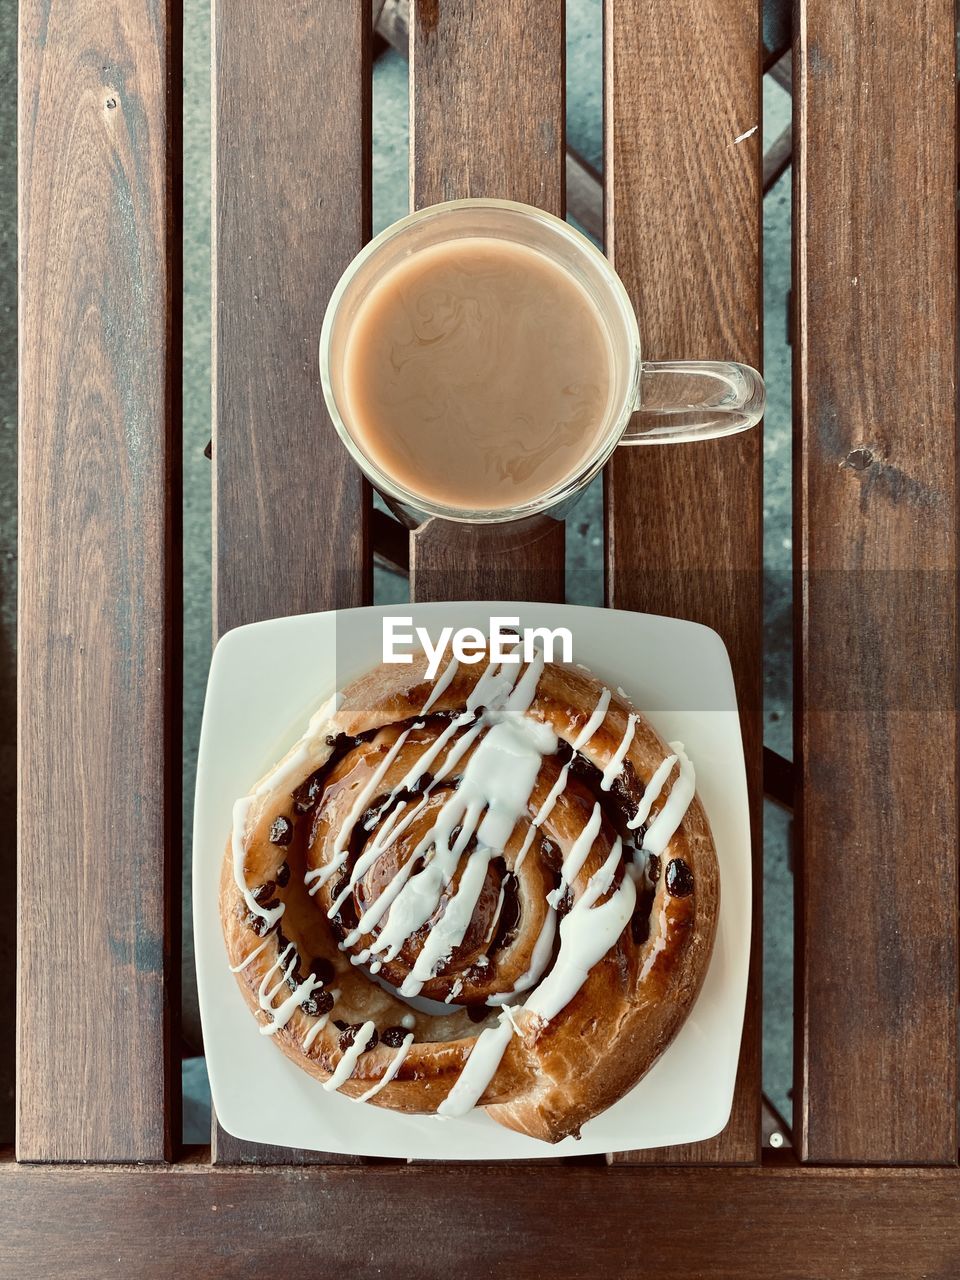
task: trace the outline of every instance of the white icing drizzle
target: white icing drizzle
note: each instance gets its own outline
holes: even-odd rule
[[[273,1000],[284,986],[298,964],[298,953],[293,943],[289,943],[273,964],[267,971],[258,987],[258,1000],[261,1009],[269,1015],[270,1021],[259,1028],[262,1035],[272,1035],[284,1027],[301,1003],[311,995],[313,991],[323,985],[313,973],[296,986],[290,996],[274,1008]],[[282,969],[286,963],[286,968],[273,988],[266,989],[273,974]]]
[[[424,982],[433,977],[442,960],[463,940],[482,890],[490,859],[502,852],[528,802],[542,763],[542,753],[556,742],[552,731],[545,726],[511,719],[494,723],[475,751],[461,777],[459,787],[441,809],[435,825],[413,856],[422,856],[432,843],[436,854],[429,864],[413,877],[395,901],[384,929],[373,944],[374,949],[395,953],[407,938],[433,915],[471,837],[476,834],[477,844],[462,873],[457,889],[433,927],[411,971],[399,991],[406,996],[417,995]],[[449,839],[456,825],[462,824],[461,834],[451,849]],[[515,692],[522,700],[528,697],[522,681]]]
[[[695,793],[695,772],[692,763],[685,753],[682,742],[671,742],[670,746],[679,761],[679,774],[666,801],[649,826],[643,841],[643,848],[650,853],[658,855],[662,853],[679,827]]]
[[[320,1033],[327,1024],[329,1019],[329,1014],[323,1014],[316,1022],[307,1033],[302,1042],[303,1051],[307,1051]]]
[[[420,779],[431,767],[438,756],[459,728],[474,721],[474,712],[466,711],[454,719],[427,750],[423,752],[386,799],[383,806],[388,808],[398,793],[414,787]],[[442,768],[445,773],[459,760],[465,748],[460,740],[451,750],[444,762]],[[478,734],[483,725],[478,725],[470,741]],[[453,760],[449,758],[452,754]]]
[[[519,1010],[504,1007],[497,1026],[485,1029],[478,1038],[459,1078],[437,1111],[444,1116],[463,1116],[475,1106],[496,1073],[521,1014],[534,1014],[547,1023],[571,1001],[586,980],[590,970],[614,944],[631,918],[636,899],[636,889],[631,876],[624,876],[619,887],[604,904],[595,907],[598,898],[610,889],[621,854],[619,837],[604,864],[590,879],[583,893],[560,924],[561,945],[554,967]]]
[[[552,956],[556,932],[557,913],[551,908],[547,913],[533,950],[528,970],[518,978],[510,992],[494,994],[487,998],[486,1005],[495,1007],[506,1004],[515,995],[529,989],[539,981],[546,969]]]
[[[307,1033],[302,1042],[302,1048],[307,1051],[320,1033],[327,1024],[332,1013],[332,1009],[327,1013],[321,1015]],[[341,994],[340,989],[331,989],[330,993],[335,1003]]]
[[[512,692],[520,668],[513,664],[491,662],[486,668],[467,698],[466,709],[474,713],[479,707],[498,705]]]
[[[287,961],[291,951],[296,949],[290,942],[266,972],[259,985],[258,992],[259,1003],[262,1010],[272,1015],[274,1011],[272,1001],[279,992],[285,986],[287,974],[291,973],[296,963],[296,956],[292,958],[276,984],[268,992],[267,988],[271,978],[278,970],[282,970]]]
[[[513,1033],[519,1037],[522,1037],[522,1032],[516,1021],[516,1015],[514,1009],[510,1006],[505,1006],[500,1016],[506,1019],[510,1026]]]
[[[604,687],[591,717],[586,723],[573,744],[573,750],[578,751],[588,744],[596,731],[604,721],[611,698],[610,690]]]
[[[403,865],[384,888],[377,899],[362,913],[355,928],[346,936],[340,946],[344,950],[354,946],[365,933],[369,933],[379,922],[410,877],[416,861],[412,856]],[[371,953],[368,947],[356,959],[355,963],[365,963]]]
[[[482,720],[461,737],[450,749],[440,769],[436,771],[433,782],[425,789],[422,800],[401,821],[397,822],[399,807],[390,814],[370,846],[354,865],[347,885],[331,905],[327,917],[333,918],[356,885],[376,861],[417,818],[426,806],[434,787],[441,782],[479,735],[485,726]],[[406,863],[406,871],[397,872],[402,878],[399,884],[394,880],[360,917],[358,925],[341,944],[341,949],[352,947],[364,933],[370,932],[383,916],[412,870],[412,864]],[[393,803],[398,792],[414,786],[429,768],[439,751],[461,725],[474,719],[473,711],[469,711],[451,723],[433,746],[422,756],[385,800],[381,811]]]
[[[590,818],[571,847],[562,864],[559,885],[547,895],[547,901],[553,909],[558,907],[567,890],[581,870],[594,844],[601,827],[603,815],[600,804],[596,802]]]
[[[257,798],[255,794],[237,801],[233,808],[232,852],[234,879],[249,911],[254,915],[264,920],[268,931],[275,925],[286,909],[282,901],[275,908],[266,909],[258,903],[246,883],[244,866],[247,849],[245,837],[245,831],[249,814]]]
[[[323,867],[308,870],[304,877],[304,883],[312,886],[310,890],[311,896],[336,873],[347,859],[349,842],[356,822],[368,806],[371,798],[375,795],[381,780],[402,748],[413,728],[423,727],[421,722],[417,722],[398,737],[366,784],[360,791],[348,815],[335,840],[331,862]]]
[[[484,729],[488,728],[463,772],[457,790],[443,803],[431,828],[341,945],[351,947],[389,913],[386,923],[365,953],[365,958],[376,951],[386,962],[394,958],[409,937],[434,915],[470,841],[475,837],[478,845],[463,870],[456,892],[447,902],[399,992],[405,996],[415,996],[464,937],[483,887],[489,861],[503,850],[528,803],[545,754],[556,749],[556,737],[550,726],[525,718],[534,697],[545,660],[539,652],[517,681],[518,666],[509,672],[506,664],[489,664],[468,698],[467,711],[471,718],[480,705],[485,708],[476,725],[451,748],[434,783],[448,771]],[[401,786],[413,786],[440,749],[435,743],[434,750],[423,755],[387,800],[391,801]],[[352,870],[350,887],[367,871],[385,846],[377,839]],[[389,837],[395,839],[426,802],[426,797],[411,814],[394,826]],[[465,719],[459,716],[442,736],[451,736]],[[335,914],[347,888],[329,912]],[[461,829],[451,845],[456,827]],[[421,870],[412,871],[423,860]]]
[[[636,830],[647,820],[652,806],[659,797],[667,780],[677,760],[677,755],[669,755],[657,769],[646,786],[636,813],[633,818],[628,821],[627,826],[629,830]]]
[[[503,1011],[496,1026],[484,1029],[478,1037],[458,1078],[447,1096],[436,1110],[439,1116],[463,1116],[474,1108],[496,1073],[513,1033],[513,1026]]]
[[[268,931],[280,919],[286,907],[282,901],[276,908],[266,909],[257,902],[246,883],[244,865],[247,851],[246,828],[249,815],[256,802],[271,792],[302,778],[304,769],[311,761],[318,737],[329,719],[339,709],[344,696],[338,691],[311,716],[305,736],[291,750],[263,779],[249,795],[237,801],[233,808],[233,823],[231,841],[232,862],[235,883],[251,913],[265,920]]]
[[[404,1038],[403,1042],[391,1061],[382,1078],[355,1100],[359,1102],[365,1102],[377,1094],[394,1079],[399,1069],[410,1050],[415,1038],[412,1033]]]
[[[632,915],[636,900],[636,887],[631,876],[624,876],[619,887],[604,904],[595,907],[598,898],[609,890],[621,855],[621,844],[617,838],[605,863],[590,879],[583,893],[560,923],[560,947],[554,966],[525,1003],[524,1009],[548,1022],[570,1002],[584,983],[590,970],[616,942]]]
[[[603,773],[600,785],[602,791],[609,791],[614,781],[620,774],[626,754],[633,740],[638,716],[631,713],[628,717],[626,729],[622,740]]]
[[[394,808],[383,821],[383,829],[390,830],[397,821],[407,805],[407,801],[403,799],[398,799]],[[386,800],[377,810],[373,811],[363,824],[364,830],[371,831],[379,825],[387,807]]]
[[[495,934],[501,915],[505,894],[505,882],[501,882],[497,901],[484,941],[484,945],[489,945]]]
[[[270,1015],[271,1021],[260,1029],[261,1034],[274,1034],[288,1022],[298,1004],[323,984],[311,973],[279,1007],[275,1008],[271,1002],[286,983],[288,974],[293,972],[297,958],[295,953],[282,977],[272,990],[266,990],[270,977],[282,966],[287,955],[294,944],[290,943],[264,977],[258,989],[258,1000],[261,1008]],[[240,964],[230,967],[231,972],[237,973],[242,971],[257,957],[262,954],[274,939],[274,934],[269,934]],[[301,1043],[306,1051],[329,1020],[329,1012],[317,1019]],[[335,1002],[341,992],[336,989],[330,992]]]
[[[456,658],[452,657],[435,683],[432,692],[423,706],[421,714],[426,714],[435,704],[449,686],[457,673],[458,665]]]
[[[337,1089],[353,1075],[358,1060],[372,1038],[376,1028],[374,1021],[366,1021],[356,1035],[354,1041],[344,1052],[335,1070],[329,1079],[323,1083],[324,1090],[329,1092]]]
[[[311,718],[305,735],[263,780],[253,793],[254,796],[260,797],[276,789],[298,783],[302,780],[304,767],[310,760],[314,748],[330,717],[338,711],[343,701],[343,693],[337,692],[323,704]]]
[[[230,966],[230,971],[234,973],[242,972],[251,962],[265,950],[273,939],[272,935],[268,935],[255,949],[250,952],[240,964],[234,966]]]
[[[558,799],[565,789],[574,757],[572,754],[570,759],[565,763],[539,811],[532,820],[514,866],[516,872],[522,864],[538,830],[550,815]],[[611,695],[608,690],[604,688],[591,715],[571,745],[572,750],[575,754],[584,748],[605,718]]]
[[[400,1021],[402,1026],[411,1031],[416,1025],[416,1018],[413,1013],[403,1015]]]
[[[534,654],[533,658],[528,664],[523,675],[513,691],[507,699],[507,710],[516,714],[523,714],[528,710],[534,699],[539,680],[544,668],[545,662],[543,651]]]

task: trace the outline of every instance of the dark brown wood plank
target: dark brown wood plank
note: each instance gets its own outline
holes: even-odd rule
[[[369,0],[350,0],[323,6],[302,2],[277,7],[216,0],[214,17],[215,139],[214,216],[215,252],[215,632],[274,616],[364,604],[370,600],[369,493],[360,473],[340,444],[323,406],[317,354],[323,312],[339,275],[369,236],[371,199],[370,150],[370,67],[371,11]],[[214,1125],[215,1159],[226,1162],[301,1163],[340,1157],[241,1143]]]
[[[564,600],[564,525],[547,515],[533,520],[498,526],[459,526],[437,520],[428,520],[410,538],[410,597],[418,601],[454,599],[471,600]]]
[[[567,211],[596,241],[603,241],[603,196],[602,177],[584,157],[568,145],[565,158],[565,194]],[[392,47],[404,57],[408,56],[408,31],[409,0],[374,0],[374,28],[383,48]],[[763,189],[767,191],[790,163],[791,136],[789,126],[776,140],[764,158]],[[765,55],[764,67],[785,89],[790,90],[790,48]]]
[[[878,1280],[954,1280],[960,1269],[960,1177],[956,1170],[865,1170],[774,1168],[619,1169],[522,1166],[417,1166],[256,1171],[214,1168],[199,1163],[152,1169],[18,1167],[9,1163],[0,1167],[0,1228],[3,1232],[5,1274],[73,1278],[203,1276],[218,1278],[304,1272],[304,1259],[322,1259],[322,1274],[360,1280],[507,1275],[520,1280],[593,1280],[599,1276],[684,1280],[696,1275],[716,1280],[821,1280],[825,1277],[858,1276]]]
[[[180,26],[178,4],[143,0],[77,0],[68,6],[25,0],[20,9],[20,456],[18,1154],[23,1160],[164,1160],[179,1126],[179,1061],[171,1058],[179,1005],[179,386],[179,206]]]
[[[325,305],[340,274],[370,234],[370,6],[368,0],[349,0],[322,7],[303,1],[280,7],[215,0],[215,133],[214,220],[215,248],[215,632],[264,618],[365,603],[369,598],[368,495],[360,473],[338,441],[323,405],[317,351]]]
[[[360,1157],[252,1142],[236,1138],[223,1129],[214,1116],[212,1131],[212,1160],[216,1166],[242,1165],[247,1166],[283,1166],[299,1168],[304,1166],[337,1164],[358,1165],[365,1163]]]
[[[450,199],[485,196],[523,201],[564,216],[564,0],[515,0],[509,5],[489,5],[476,0],[414,0],[411,10],[411,199],[415,208]],[[548,523],[532,557],[526,560],[527,530],[514,530],[516,544],[505,543],[508,533],[439,526],[431,520],[411,535],[411,599],[498,599],[505,593],[514,598],[563,600],[564,537],[561,523]]]
[[[8,513],[5,529],[6,554],[0,564],[0,901],[16,903],[17,818],[16,709],[17,690],[15,622],[17,566],[10,524],[16,504],[17,469],[14,424],[18,333],[15,319],[17,303],[17,245],[9,196],[4,234],[0,234],[0,314],[6,318],[0,326],[0,366],[3,370],[0,394],[0,507]],[[16,1122],[16,931],[8,928],[0,937],[0,1139],[5,1144],[14,1142]],[[0,104],[0,153],[10,157],[5,166],[9,188],[15,180],[15,137],[17,126],[17,44],[11,24],[6,39],[0,41],[0,84],[3,94]]]
[[[567,147],[565,159],[565,194],[567,210],[591,236],[598,240],[603,237],[602,182],[600,176],[584,158],[571,147]],[[409,25],[409,0],[386,0],[374,20],[375,31],[380,38],[404,57],[408,57]]]
[[[802,768],[798,884],[804,908],[797,939],[799,1131],[802,1156],[814,1161],[953,1162],[956,1158],[957,985],[956,490],[955,314],[956,298],[954,15],[952,0],[864,8],[804,0],[794,58],[799,159],[795,167],[797,343],[794,382],[800,438],[795,468],[800,672],[796,756]]]
[[[706,6],[695,0],[652,6],[641,0],[608,0],[606,7],[606,248],[636,307],[645,358],[735,358],[759,366],[761,354],[761,131],[738,143],[734,139],[761,122],[759,9],[753,0],[718,0]],[[760,1136],[760,993],[759,976],[761,833],[761,610],[762,462],[760,430],[724,440],[677,447],[619,449],[607,471],[608,590],[610,605],[689,618],[717,629],[729,649],[737,686],[751,795],[755,878],[753,963],[736,1097],[731,1122],[719,1138],[696,1146],[636,1155],[637,1159],[743,1162],[758,1159]]]

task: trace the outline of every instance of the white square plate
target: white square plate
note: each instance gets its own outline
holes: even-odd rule
[[[453,1159],[511,1159],[630,1150],[703,1140],[721,1131],[730,1116],[747,985],[751,912],[750,834],[743,752],[731,669],[725,647],[716,633],[698,624],[651,615],[569,606],[500,602],[377,607],[278,619],[240,628],[223,637],[212,658],[199,750],[194,831],[193,905],[199,998],[212,1097],[220,1123],[231,1134],[247,1140],[334,1152],[386,1157]],[[333,690],[382,661],[382,618],[388,614],[410,616],[435,639],[442,625],[489,627],[491,616],[518,616],[523,626],[568,627],[573,636],[573,658],[613,686],[620,686],[667,740],[682,740],[696,768],[698,790],[712,825],[721,871],[721,906],[715,948],[701,993],[679,1034],[643,1080],[619,1102],[583,1127],[582,1137],[551,1146],[503,1128],[479,1110],[462,1119],[403,1115],[326,1092],[261,1035],[228,967],[218,914],[218,881],[233,805],[302,733],[309,715]]]

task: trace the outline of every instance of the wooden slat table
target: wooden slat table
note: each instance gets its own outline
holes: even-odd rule
[[[759,367],[761,363],[761,143],[759,130],[739,145],[732,141],[761,120],[758,9],[751,1],[729,0],[710,5],[691,0],[651,8],[644,0],[607,0],[606,248],[634,303],[647,358],[695,358],[711,350]],[[732,439],[699,443],[683,449],[623,448],[615,454],[607,474],[607,578],[610,603],[616,607],[686,617],[713,627],[728,646],[736,680],[751,798],[755,859],[753,965],[734,1111],[730,1124],[716,1140],[667,1155],[671,1160],[754,1162],[760,1151],[760,956],[762,886],[761,757],[762,436],[757,430]],[[669,138],[670,165],[683,179],[666,185],[661,138]],[[698,75],[676,74],[696,48],[699,58]]]
[[[409,43],[411,75],[411,200],[414,208],[456,198],[495,196],[534,204],[562,218],[564,211],[564,0],[516,0],[508,5],[482,5],[470,0],[456,0],[440,5],[414,5]],[[476,530],[430,521],[411,535],[411,596],[416,599],[508,599],[563,600],[564,536],[562,524],[545,516],[534,546],[525,537],[519,546],[508,530]],[[497,72],[509,65],[509,77]]]
[[[795,66],[799,92],[799,162],[795,171],[796,280],[799,309],[794,381],[798,421],[799,715],[802,927],[799,939],[801,1150],[806,1158],[823,1162],[947,1163],[957,1158],[957,1106],[956,485],[956,164],[952,140],[956,124],[953,7],[943,0],[840,23],[830,0],[808,0]],[[922,85],[922,100],[890,86]]]
[[[751,985],[733,1118],[718,1139],[693,1147],[539,1166],[399,1166],[250,1146],[216,1130],[210,1149],[184,1150],[178,1140],[180,465],[180,6],[177,0],[22,0],[20,19],[21,624],[17,1143],[0,1161],[0,1275],[227,1275],[310,1266],[345,1276],[517,1275],[954,1276],[960,1272],[960,1172],[957,1168],[956,293],[954,6],[946,0],[864,7],[798,0],[793,58],[797,697],[797,1055],[794,1148],[761,1147],[760,1038],[762,443],[760,432],[686,449],[619,453],[606,474],[606,577],[610,605],[679,614],[713,625],[729,645],[738,685],[753,807],[757,902]],[[406,536],[378,511],[323,415],[314,347],[334,280],[370,233],[371,29],[410,52],[413,204],[469,194],[516,198],[563,213],[566,190],[595,217],[594,178],[565,151],[563,0],[378,2],[363,0],[219,1],[215,6],[215,632],[278,614],[368,603],[375,544],[410,569],[413,598],[563,598],[563,526],[546,520],[532,554],[517,557],[506,535],[463,535],[432,523]],[[761,45],[757,5],[745,0],[606,3],[604,242],[637,307],[647,355],[761,360],[760,135],[733,142],[760,120]]]

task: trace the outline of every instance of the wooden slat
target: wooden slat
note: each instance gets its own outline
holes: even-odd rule
[[[0,1164],[0,1217],[8,1275],[103,1279],[112,1276],[164,1280],[171,1275],[222,1277],[305,1273],[305,1259],[317,1261],[321,1274],[363,1280],[504,1275],[521,1280],[590,1280],[605,1276],[658,1280],[767,1280],[774,1275],[799,1280],[854,1276],[878,1280],[953,1280],[960,1268],[960,1177],[956,1170],[728,1169],[619,1169],[491,1165],[345,1168],[257,1171],[217,1169],[198,1163],[157,1169],[33,1168]]]
[[[514,0],[508,5],[494,5],[475,0],[414,0],[411,13],[411,199],[415,208],[450,199],[485,196],[523,201],[564,216],[564,0]],[[536,544],[536,555],[526,559],[529,532],[515,529],[516,543],[506,546],[502,530],[486,539],[475,530],[438,527],[431,521],[411,535],[412,599],[494,599],[515,576],[503,573],[505,559],[524,564],[522,595],[535,600],[563,599],[564,536],[562,524],[552,523]]]
[[[212,1160],[216,1166],[242,1165],[247,1166],[284,1166],[298,1168],[313,1165],[343,1164],[356,1166],[365,1162],[360,1157],[252,1142],[236,1138],[221,1127],[214,1116],[212,1131]]]
[[[214,214],[215,242],[215,632],[268,617],[363,604],[370,599],[369,495],[361,475],[339,443],[322,403],[317,354],[323,312],[336,280],[369,235],[371,199],[370,152],[370,64],[371,12],[369,0],[319,5],[302,0],[280,6],[217,0],[214,13],[215,139]],[[240,1143],[214,1126],[216,1160],[297,1163],[339,1157]]]
[[[587,160],[572,147],[567,146],[565,160],[565,195],[567,212],[592,237],[599,242],[603,240],[603,198],[602,177]],[[391,47],[404,57],[408,57],[408,0],[374,0],[374,27],[382,48]],[[764,159],[763,188],[766,193],[790,163],[791,135],[789,125],[775,141]],[[785,53],[777,52],[765,55],[764,68],[789,91],[790,87],[790,52],[788,48]]]
[[[804,911],[798,935],[800,1151],[814,1161],[944,1162],[956,1160],[957,983],[956,490],[955,314],[956,298],[954,20],[953,0],[865,7],[806,0],[800,6],[794,66],[799,99],[795,205],[798,234],[794,294],[799,306],[794,385],[801,436],[796,468],[801,625],[797,755],[802,770],[798,885]]]
[[[214,18],[216,107],[214,197],[215,257],[215,632],[264,618],[365,603],[371,594],[367,496],[360,473],[338,441],[322,402],[317,351],[326,300],[345,267],[368,237],[370,226],[370,5],[364,0],[319,6],[304,0],[280,6],[216,0]]]
[[[568,145],[565,158],[565,198],[568,212],[594,239],[601,240],[603,234],[602,185],[600,176],[583,156]],[[374,20],[375,31],[380,38],[404,57],[408,57],[409,27],[409,0],[385,0]]]
[[[415,531],[410,540],[410,597],[421,602],[431,600],[564,600],[564,526],[548,515],[534,520],[500,526],[451,526],[449,522],[430,520]]]
[[[759,366],[761,351],[761,130],[738,143],[734,139],[761,122],[759,7],[751,0],[688,0],[668,5],[650,5],[644,0],[606,0],[606,248],[635,305],[646,358],[733,358]],[[693,619],[717,629],[729,649],[736,679],[750,787],[755,875],[753,962],[736,1096],[730,1124],[719,1138],[695,1147],[637,1154],[636,1159],[742,1162],[758,1159],[760,1135],[760,999],[759,976],[761,833],[761,436],[759,430],[729,439],[686,446],[618,450],[607,472],[608,590],[611,605]]]
[[[179,831],[179,196],[180,30],[177,4],[142,0],[76,0],[67,6],[24,0],[20,8],[20,665],[19,758],[18,1155],[25,1160],[164,1160],[178,1124],[179,1064],[170,1055],[178,1009]]]

